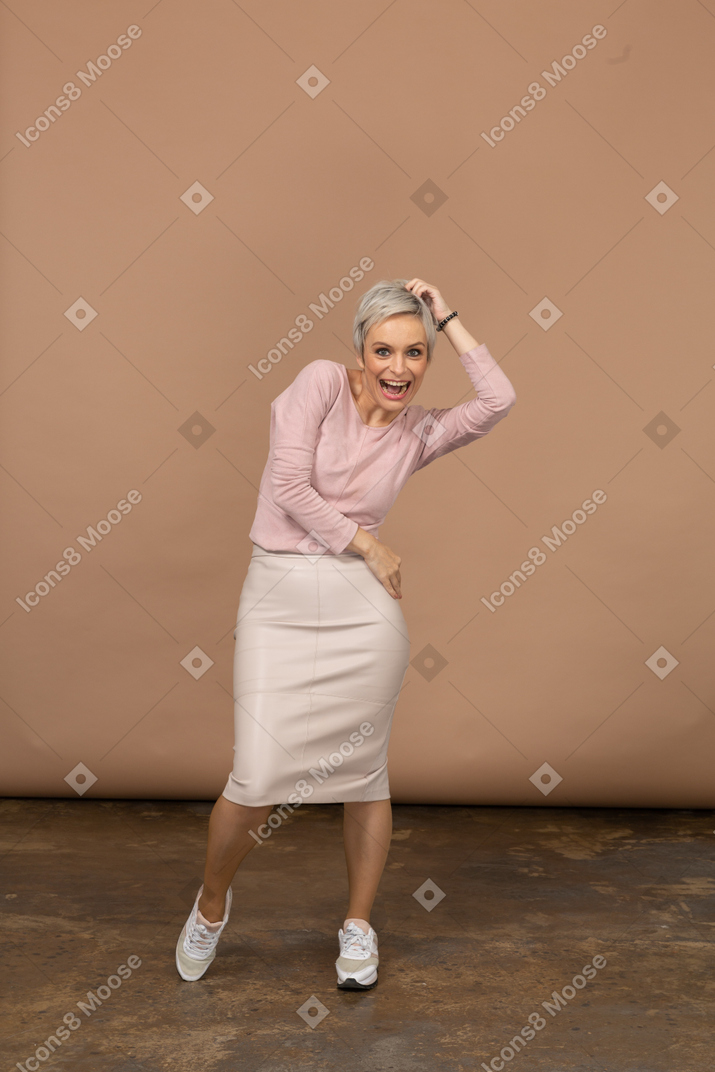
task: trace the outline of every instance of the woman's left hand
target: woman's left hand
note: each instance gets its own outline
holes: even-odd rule
[[[452,310],[447,305],[437,287],[433,286],[418,278],[413,278],[404,286],[409,290],[413,292],[423,299],[430,309],[434,318],[438,322],[448,316]]]

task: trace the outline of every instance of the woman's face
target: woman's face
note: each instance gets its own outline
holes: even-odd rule
[[[360,364],[363,369],[363,387],[380,407],[389,412],[396,414],[412,401],[420,386],[427,367],[427,343],[425,330],[421,319],[411,314],[394,314],[382,322],[371,327],[366,335],[363,360]],[[403,387],[390,386],[385,381],[407,385]]]

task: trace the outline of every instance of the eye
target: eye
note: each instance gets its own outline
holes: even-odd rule
[[[389,355],[389,350],[385,347],[381,347],[376,350],[375,353],[381,356],[384,353]],[[412,354],[416,357],[421,357],[421,352],[418,348],[414,348],[407,352]]]

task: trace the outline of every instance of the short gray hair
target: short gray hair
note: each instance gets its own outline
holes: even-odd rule
[[[431,360],[436,340],[435,321],[431,311],[425,301],[413,292],[406,289],[407,279],[380,280],[363,294],[359,302],[353,326],[353,342],[357,354],[363,359],[366,336],[373,325],[380,323],[393,314],[408,314],[416,316],[421,320],[425,330],[427,342],[427,360]]]

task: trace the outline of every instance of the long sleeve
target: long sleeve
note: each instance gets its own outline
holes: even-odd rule
[[[417,471],[438,458],[485,435],[502,419],[506,416],[516,401],[516,394],[510,381],[489,352],[486,344],[482,344],[461,355],[459,359],[468,374],[478,397],[451,408],[434,408],[425,411],[425,417],[414,430],[424,442],[424,449],[419,453],[413,472]]]
[[[359,526],[324,499],[311,484],[314,456],[321,423],[338,396],[337,368],[333,362],[319,359],[306,365],[299,371],[291,385],[272,402],[271,409],[273,451],[271,467],[271,480],[273,499],[276,505],[296,521],[307,533],[314,532],[338,555],[352,540]]]

